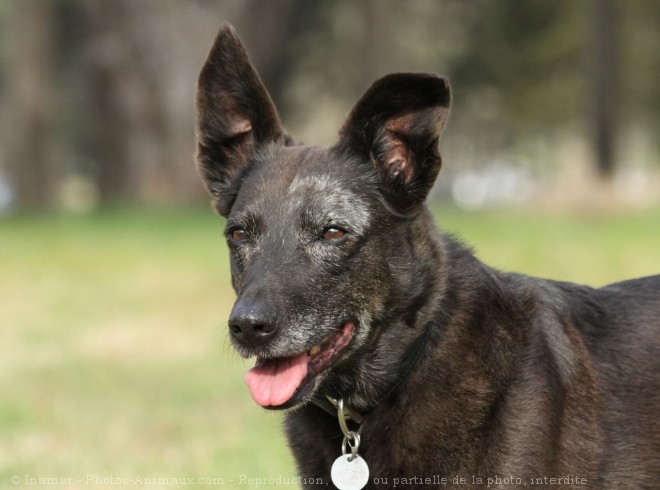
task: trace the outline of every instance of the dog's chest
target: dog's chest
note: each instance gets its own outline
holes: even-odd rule
[[[462,474],[475,474],[476,468],[464,467],[473,458],[457,457],[454,447],[444,447],[442,436],[425,431],[416,424],[410,424],[402,414],[394,413],[387,416],[368,418],[360,429],[361,440],[358,452],[369,467],[369,484],[364,488],[377,488],[392,487],[395,481],[402,485],[404,477],[406,488],[428,488],[441,485],[445,488],[452,488],[452,476]],[[333,463],[342,453],[343,436],[336,419],[319,410],[311,409],[289,414],[286,421],[287,435],[301,476],[308,479],[321,478],[330,485],[330,471]],[[449,479],[433,483],[424,479],[429,476]],[[469,482],[463,482],[461,489],[470,488]]]

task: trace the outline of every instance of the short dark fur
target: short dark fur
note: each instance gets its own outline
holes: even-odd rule
[[[231,338],[242,356],[281,357],[304,352],[348,320],[356,323],[356,334],[340,358],[291,403],[285,427],[301,476],[329,480],[330,465],[339,455],[341,438],[337,420],[308,401],[319,394],[344,398],[355,410],[365,412],[360,453],[370,466],[372,478],[389,479],[381,488],[394,486],[394,478],[410,478],[407,488],[427,487],[412,477],[449,477],[466,477],[466,483],[456,488],[478,486],[476,478],[519,477],[529,486],[531,478],[577,476],[589,482],[576,488],[659,488],[660,474],[660,276],[628,281],[598,289],[498,272],[479,262],[466,247],[436,229],[424,201],[441,166],[437,143],[449,112],[450,92],[447,79],[429,74],[392,74],[377,81],[356,104],[333,147],[296,146],[282,128],[276,110],[231,26],[223,25],[200,76],[197,97],[198,165],[219,213],[227,218],[233,283],[238,296],[229,325],[249,324],[267,332],[268,342],[247,342],[236,328]],[[406,380],[396,385],[404,353],[428,325],[431,333]],[[330,224],[346,230],[346,237],[328,244],[318,238]],[[239,243],[230,238],[236,229],[249,238]],[[548,488],[573,488],[565,482]],[[392,396],[382,397],[394,385]]]

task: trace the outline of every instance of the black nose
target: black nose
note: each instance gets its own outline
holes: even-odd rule
[[[239,301],[234,306],[229,319],[229,328],[232,336],[235,340],[244,345],[253,347],[257,347],[266,343],[275,335],[277,328],[274,317],[263,303],[255,302],[246,303]]]

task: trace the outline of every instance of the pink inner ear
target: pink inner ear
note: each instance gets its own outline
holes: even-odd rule
[[[237,119],[234,121],[232,121],[231,132],[235,135],[246,133],[252,130],[251,122],[247,119]]]
[[[237,117],[232,119],[229,128],[230,133],[228,137],[232,138],[232,144],[225,149],[231,156],[231,158],[244,161],[248,158],[252,147],[254,143],[254,136],[252,132],[253,128],[250,119]]]
[[[384,170],[393,177],[401,177],[407,184],[412,180],[414,170],[412,165],[410,152],[405,144],[393,133],[388,139],[388,148],[383,157],[382,165]]]
[[[397,133],[405,133],[409,132],[413,124],[415,117],[414,113],[410,113],[399,117],[393,118],[388,121],[386,125],[386,129],[392,132]]]
[[[387,173],[393,177],[400,177],[408,184],[413,178],[414,171],[411,152],[402,139],[401,135],[406,134],[410,129],[414,120],[414,114],[408,114],[400,117],[391,119],[385,127],[388,132],[386,139],[386,149],[382,157],[382,162],[383,168]]]

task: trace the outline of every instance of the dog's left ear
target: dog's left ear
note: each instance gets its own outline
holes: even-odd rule
[[[374,164],[385,183],[386,190],[404,207],[423,201],[432,187],[441,165],[441,159],[438,147],[438,140],[448,118],[451,97],[448,79],[432,74],[415,74],[399,73],[386,76],[376,81],[356,104],[340,132],[341,141],[349,146],[350,150],[367,158]]]
[[[270,143],[290,144],[291,140],[282,128],[278,114],[272,101],[259,76],[250,61],[247,54],[234,29],[230,24],[224,23],[221,27],[198,79],[196,99],[196,118],[197,152],[196,157],[200,173],[209,191],[214,198],[216,208],[221,215],[227,216],[236,197],[242,176],[249,168],[252,155],[260,146]]]

